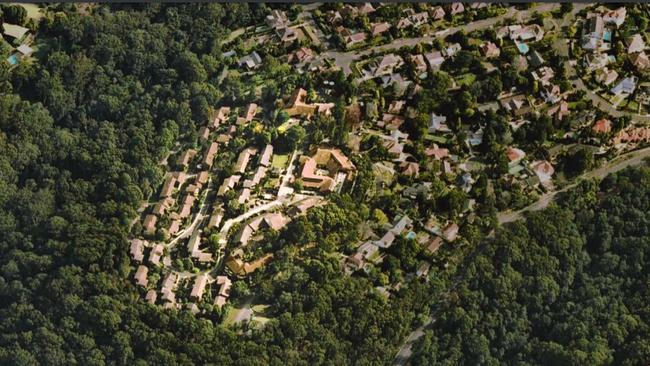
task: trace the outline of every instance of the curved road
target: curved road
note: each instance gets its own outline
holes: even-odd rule
[[[492,27],[508,18],[516,18],[519,20],[524,20],[529,18],[536,12],[545,12],[554,10],[560,6],[558,3],[545,3],[528,10],[519,11],[510,6],[505,14],[495,17],[471,22],[464,25],[448,28],[442,32],[437,32],[433,34],[420,37],[410,38],[402,38],[396,39],[387,44],[374,47],[360,51],[351,51],[347,52],[337,51],[328,51],[324,52],[319,56],[334,59],[335,64],[343,70],[346,76],[351,73],[350,63],[369,55],[373,52],[382,52],[399,49],[404,46],[413,46],[425,42],[430,42],[438,38],[443,38],[462,30],[468,33],[473,31]]]
[[[532,211],[536,211],[547,207],[554,199],[559,192],[565,191],[577,185],[581,179],[591,179],[593,178],[602,179],[606,176],[624,169],[630,166],[634,166],[642,164],[646,158],[650,158],[650,146],[642,149],[623,154],[602,166],[596,169],[582,175],[573,183],[560,190],[547,193],[542,196],[539,200],[523,209],[516,211],[507,211],[498,213],[498,220],[501,225],[522,218],[524,213]],[[402,346],[394,358],[393,364],[400,366],[406,365],[408,360],[412,354],[412,346],[425,334],[425,330],[432,326],[435,322],[435,318],[429,317],[425,323],[410,333]]]

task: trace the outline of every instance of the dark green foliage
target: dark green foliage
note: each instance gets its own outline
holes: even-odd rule
[[[646,167],[609,176],[599,187],[591,182],[586,182],[562,198],[559,205],[530,215],[526,221],[515,223],[498,232],[495,239],[484,246],[481,253],[469,261],[466,267],[466,276],[452,295],[450,303],[439,312],[434,331],[428,332],[416,349],[414,360],[417,365],[445,364],[536,365],[647,365],[650,361],[650,350],[646,343],[650,336],[648,299],[650,278],[648,270],[650,221],[650,168]]]

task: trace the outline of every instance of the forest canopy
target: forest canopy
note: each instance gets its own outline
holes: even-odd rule
[[[526,220],[514,223],[499,232],[494,240],[486,244],[483,251],[468,262],[465,277],[451,297],[452,301],[437,313],[435,327],[426,334],[416,348],[413,362],[417,365],[485,364],[490,365],[646,365],[650,363],[650,308],[647,300],[650,296],[648,262],[650,254],[650,170],[647,166],[609,175],[599,185],[587,181],[560,199],[558,206],[531,214]]]

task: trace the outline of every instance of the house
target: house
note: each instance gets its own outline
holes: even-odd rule
[[[389,229],[379,240],[375,241],[375,245],[376,245],[381,248],[388,248],[392,246],[394,241],[396,237],[394,232],[390,230]]]
[[[585,62],[588,71],[592,71],[597,70],[603,68],[610,63],[611,63],[614,56],[611,56],[604,53],[590,53],[585,56]]]
[[[30,46],[23,44],[22,44],[15,49],[23,56],[21,57],[28,57],[32,55],[34,51]]]
[[[405,161],[400,164],[400,168],[402,168],[402,169],[401,173],[406,176],[411,177],[417,177],[419,174],[419,164],[415,162],[411,162]]]
[[[311,157],[304,158],[303,168],[301,172],[301,179],[305,188],[317,188],[322,192],[328,192],[332,191],[334,187],[345,180],[352,181],[354,177],[355,167],[349,159],[338,149],[326,149],[318,148],[315,154]]]
[[[218,308],[222,308],[225,304],[229,296],[230,289],[232,285],[231,281],[228,277],[224,276],[217,276],[216,280],[216,284],[220,286],[216,296],[214,300],[214,305],[218,307]]]
[[[627,53],[629,54],[634,53],[641,52],[645,50],[645,45],[643,37],[640,34],[636,34],[626,39],[627,49]]]
[[[174,290],[177,284],[178,279],[178,275],[172,271],[165,279],[161,289],[162,299],[167,302],[172,303],[176,303]]]
[[[195,232],[188,241],[188,251],[191,257],[196,259],[200,262],[208,262],[212,260],[212,254],[204,252],[199,248],[201,243],[201,232]]]
[[[239,154],[238,159],[233,169],[234,172],[237,173],[243,174],[246,170],[246,168],[252,156],[256,154],[257,150],[254,148],[246,148]]]
[[[309,48],[305,47],[301,47],[289,56],[289,63],[301,63],[306,62],[314,58],[314,54],[312,50]]]
[[[429,241],[426,247],[426,251],[430,254],[434,254],[441,246],[443,243],[442,237],[436,236],[434,238]]]
[[[266,167],[270,167],[274,148],[273,145],[267,144],[261,154],[260,157],[259,161],[259,165]]]
[[[610,70],[606,67],[597,72],[596,75],[596,81],[602,83],[606,86],[610,85],[612,83],[618,79],[618,72],[615,71],[617,70]]]
[[[424,54],[424,56],[428,64],[432,71],[437,69],[444,63],[445,59],[440,51],[435,51],[428,53]]]
[[[603,134],[605,134],[611,132],[612,126],[612,122],[608,119],[600,119],[596,121],[595,121],[592,127],[592,131],[596,133]]]
[[[194,285],[191,291],[190,296],[192,298],[199,300],[203,297],[203,294],[208,281],[208,275],[206,274],[202,274],[198,276],[197,276],[195,280]]]
[[[160,217],[161,216],[173,205],[175,201],[171,197],[167,197],[162,199],[154,205],[154,207],[152,210],[152,214],[153,214]]]
[[[260,227],[265,227],[273,230],[278,231],[288,224],[289,220],[288,220],[280,213],[271,213],[264,216],[262,222],[260,223]]]
[[[3,23],[2,26],[3,30],[3,34],[8,37],[13,39],[13,44],[22,44],[25,39],[29,34],[29,29],[21,26],[7,23]]]
[[[382,120],[377,122],[378,127],[383,127],[389,130],[397,130],[403,124],[405,120],[404,117],[397,115],[389,113],[385,113],[382,117]]]
[[[644,127],[637,127],[635,128],[630,128],[626,130],[622,130],[615,136],[613,140],[615,144],[627,143],[650,142],[650,128]]]
[[[146,287],[148,283],[147,275],[148,273],[148,267],[147,267],[143,265],[139,265],[136,272],[134,277],[137,284],[143,287]]]
[[[342,17],[339,11],[336,11],[332,10],[327,13],[327,21],[331,24],[336,24],[342,21]]]
[[[196,178],[195,183],[200,186],[208,182],[209,178],[209,175],[207,171],[203,170],[204,171],[200,171],[196,176]]]
[[[443,55],[448,58],[453,57],[456,53],[462,49],[461,45],[458,43],[454,43],[449,46],[443,49]]]
[[[445,5],[448,13],[453,16],[454,15],[459,14],[465,11],[464,5],[460,2],[452,2],[452,3]]]
[[[130,251],[131,256],[133,260],[140,263],[143,261],[144,257],[144,247],[146,242],[140,239],[136,238],[135,238],[131,240]]]
[[[409,18],[401,18],[396,25],[397,29],[404,29],[409,27],[413,25],[413,24]]]
[[[236,123],[238,125],[244,125],[252,121],[257,111],[258,106],[254,103],[250,103],[246,109],[245,110],[243,116],[237,118]]]
[[[289,215],[293,217],[304,214],[311,208],[317,205],[319,201],[319,199],[315,197],[308,197],[296,205],[290,208],[287,212]]]
[[[184,198],[182,202],[181,209],[179,213],[179,218],[183,219],[188,217],[190,214],[195,201],[195,196],[191,194],[187,194]]]
[[[508,147],[506,151],[506,155],[508,159],[511,166],[515,165],[521,161],[525,156],[526,155],[524,151],[520,149],[512,147]]]
[[[402,57],[398,56],[392,53],[386,55],[382,58],[374,72],[374,76],[379,76],[389,74],[393,72],[397,68],[404,64]]]
[[[416,55],[410,55],[409,57],[410,61],[413,65],[417,73],[422,73],[426,71],[427,70],[427,66],[425,62],[424,56],[422,54],[418,54]]]
[[[262,257],[251,263],[245,262],[240,258],[230,255],[226,261],[226,266],[235,274],[239,276],[244,276],[249,274],[255,271],[263,266],[267,263],[273,258],[273,254],[269,253]]]
[[[569,115],[569,104],[565,100],[561,100],[559,104],[553,107],[548,109],[548,114],[554,116],[554,120],[557,122],[563,121],[564,117]]]
[[[334,103],[315,103],[309,104],[305,102],[307,95],[307,91],[301,88],[297,88],[293,93],[288,102],[289,107],[285,110],[289,116],[299,115],[308,118],[315,114],[322,114],[327,116],[331,114],[331,110],[334,106]]]
[[[443,229],[442,233],[442,237],[447,241],[452,242],[457,238],[459,230],[459,226],[455,223],[451,223]]]
[[[604,22],[602,16],[596,14],[592,14],[586,21],[583,29],[582,44],[582,48],[588,50],[595,50],[600,49],[603,41],[604,31]]]
[[[160,264],[160,259],[163,254],[164,250],[164,246],[161,244],[156,244],[152,249],[149,256],[149,262],[154,265],[156,265],[156,266]]]
[[[525,104],[525,100],[523,96],[519,96],[517,97],[513,97],[506,101],[505,99],[500,101],[504,109],[508,112],[514,113],[516,115],[522,113],[524,104]]]
[[[225,123],[228,120],[230,112],[230,107],[222,107],[209,119],[207,127],[212,128],[217,128],[221,123]]]
[[[402,110],[404,106],[405,102],[406,101],[400,100],[393,100],[389,105],[388,109],[388,113],[393,114],[399,114]]]
[[[151,304],[155,304],[155,303],[157,299],[157,294],[155,290],[151,289],[146,293],[145,298],[146,301]]]
[[[553,84],[549,84],[542,89],[541,94],[545,101],[548,103],[554,104],[560,101],[561,97],[561,91],[559,87],[559,86]]]
[[[346,48],[349,48],[356,44],[364,42],[366,40],[367,36],[365,32],[358,32],[356,33],[344,36],[344,40]]]
[[[208,148],[206,152],[203,160],[202,163],[208,167],[208,168],[212,166],[215,154],[218,152],[218,143],[216,142],[212,142]]]
[[[638,79],[636,76],[631,76],[622,80],[614,87],[610,90],[613,94],[617,95],[626,94],[632,94],[636,88],[636,84]]]
[[[626,15],[626,8],[623,6],[615,10],[611,10],[606,12],[602,15],[603,21],[607,24],[615,24],[618,28],[624,23]]]
[[[635,53],[631,55],[630,56],[630,60],[631,62],[635,67],[638,71],[642,71],[650,67],[650,60],[645,52],[641,52]]]
[[[282,28],[286,27],[289,23],[288,17],[287,17],[285,12],[277,9],[273,9],[271,14],[267,15],[265,20],[267,25],[271,28],[275,29]]]
[[[181,154],[177,160],[177,165],[187,168],[188,165],[191,160],[197,155],[197,151],[193,149],[188,149]]]
[[[241,177],[240,175],[233,175],[225,179],[223,183],[218,190],[217,194],[218,196],[222,196],[227,192],[235,187],[239,181],[240,181]]]
[[[439,132],[452,132],[449,128],[446,123],[446,116],[439,116],[432,112],[431,115],[429,122],[428,130],[430,133]]]
[[[482,2],[472,2],[470,6],[471,9],[476,10],[488,7],[489,5],[488,3]]]
[[[143,222],[143,226],[144,232],[148,235],[152,235],[155,233],[156,229],[157,216],[156,216],[152,214],[147,214],[149,215],[146,215],[144,220]]]
[[[551,182],[552,176],[554,173],[554,169],[552,165],[547,161],[534,161],[530,166],[537,176],[541,184],[546,186]]]
[[[536,24],[532,24],[524,27],[508,27],[510,40],[517,41],[539,41],[543,39],[545,33],[542,27]]]
[[[208,139],[211,132],[211,131],[208,127],[204,126],[199,130],[199,135],[202,140],[206,140]]]
[[[217,228],[221,225],[220,224],[223,219],[223,212],[220,210],[216,210],[215,208],[215,210],[210,217],[208,223],[207,228]]]
[[[360,4],[357,5],[358,13],[364,15],[370,14],[371,13],[375,11],[375,10],[371,3],[367,2]]]
[[[382,22],[380,23],[376,23],[371,25],[370,32],[373,37],[377,36],[386,32],[390,29],[390,24],[386,22]]]
[[[482,44],[480,48],[481,52],[484,56],[486,58],[492,58],[499,57],[500,55],[500,50],[498,46],[492,42],[487,42],[483,44]]]
[[[259,54],[255,51],[252,52],[252,53],[243,57],[239,60],[239,65],[240,67],[245,66],[248,70],[252,70],[255,69],[261,65],[262,61],[262,60]]]
[[[429,17],[428,13],[426,12],[421,12],[411,15],[409,18],[413,26],[417,28],[427,23],[428,23]]]
[[[449,150],[445,148],[439,148],[437,144],[433,144],[433,147],[432,147],[425,149],[425,155],[428,157],[434,157],[435,160],[441,160],[444,158],[449,156]]]
[[[555,74],[552,68],[548,67],[549,66],[544,66],[535,71],[534,70],[531,74],[534,80],[538,81],[543,86],[549,85],[551,80],[554,78]]]
[[[435,6],[429,10],[429,14],[432,20],[434,20],[434,21],[443,19],[446,16],[445,11],[442,6]]]
[[[246,203],[250,197],[251,192],[250,188],[244,188],[238,198],[238,204],[242,205]]]
[[[276,29],[276,34],[284,46],[288,46],[289,45],[298,39],[298,34],[295,29],[289,27],[285,27],[285,28]]]
[[[179,231],[180,227],[180,220],[178,219],[175,219],[171,220],[169,228],[167,230],[169,235],[174,235]]]

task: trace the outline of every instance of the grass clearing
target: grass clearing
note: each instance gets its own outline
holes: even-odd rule
[[[286,168],[289,160],[289,155],[287,154],[283,155],[277,154],[273,156],[272,163],[272,167],[277,169],[282,170]]]
[[[471,73],[466,73],[461,75],[456,78],[456,82],[461,86],[464,85],[468,86],[472,84],[476,79],[476,75],[475,75]]]
[[[26,9],[27,13],[27,17],[31,19],[39,20],[44,17],[44,13],[41,12],[41,8],[39,8],[37,4],[29,3],[8,3],[11,5],[17,5],[21,6]]]

